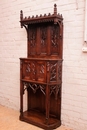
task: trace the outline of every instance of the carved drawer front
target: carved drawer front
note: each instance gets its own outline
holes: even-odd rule
[[[62,77],[62,72],[61,74],[62,68],[62,61],[51,61],[49,64],[49,69],[50,67],[49,72],[49,81],[52,82],[60,82]]]
[[[23,70],[22,74],[23,76],[22,75],[23,79],[25,79],[35,81],[46,82],[46,62],[44,61],[38,61],[30,60],[26,60],[22,62],[23,64],[22,63]]]

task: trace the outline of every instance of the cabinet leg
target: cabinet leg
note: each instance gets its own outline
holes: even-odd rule
[[[50,109],[49,111],[50,107],[50,101],[49,90],[49,86],[47,84],[46,91],[46,124],[50,123],[49,122],[49,113]]]
[[[20,116],[23,116],[23,99],[24,87],[22,81],[20,84]]]

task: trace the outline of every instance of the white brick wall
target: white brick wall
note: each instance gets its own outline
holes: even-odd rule
[[[63,51],[63,74],[62,95],[62,112],[61,116],[62,124],[65,125],[69,126],[75,130],[86,130],[87,128],[87,53],[82,53],[82,49],[84,42],[84,23],[85,5],[85,1],[83,0],[43,0],[45,1],[39,0],[2,0],[4,1],[0,1],[0,104],[19,110],[20,106],[20,97],[19,99],[20,93],[19,95],[20,89],[20,80],[19,82],[20,77],[19,58],[22,57],[26,57],[27,53],[27,44],[26,33],[25,29],[21,29],[20,26],[19,19],[20,21],[20,10],[24,10],[24,15],[28,16],[37,15],[51,12],[52,14],[53,12],[53,7],[54,3],[56,3],[58,7],[58,13],[62,13],[64,20],[64,30]]]

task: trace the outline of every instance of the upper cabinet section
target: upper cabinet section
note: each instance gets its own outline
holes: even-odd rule
[[[44,14],[44,16],[40,15],[41,16],[36,15],[34,18],[34,16],[30,17],[30,15],[27,19],[27,17],[23,18],[23,11],[20,12],[20,19],[21,27],[25,27],[25,28],[27,32],[28,44],[27,42],[28,46],[27,55],[28,59],[30,57],[35,57],[39,58],[44,57],[51,58],[55,57],[53,58],[60,58],[61,60],[62,56],[62,48],[63,32],[63,22],[62,22],[63,20],[62,15],[58,14],[57,13],[57,6],[55,3],[54,8],[54,13],[52,14],[49,13],[48,15]]]

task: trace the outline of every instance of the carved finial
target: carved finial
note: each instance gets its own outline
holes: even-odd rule
[[[38,18],[38,15],[36,15],[36,18]]]
[[[20,14],[20,20],[24,19],[23,18],[23,11],[21,9]]]
[[[46,16],[46,14],[43,15]]]
[[[58,5],[54,4],[54,15],[58,14],[57,13],[57,6]]]
[[[23,11],[21,9],[20,14],[20,23],[23,19]],[[21,28],[23,28],[22,22],[21,24]]]
[[[50,14],[49,12],[48,16],[52,15]]]
[[[27,18],[28,17],[23,18],[26,20]]]

